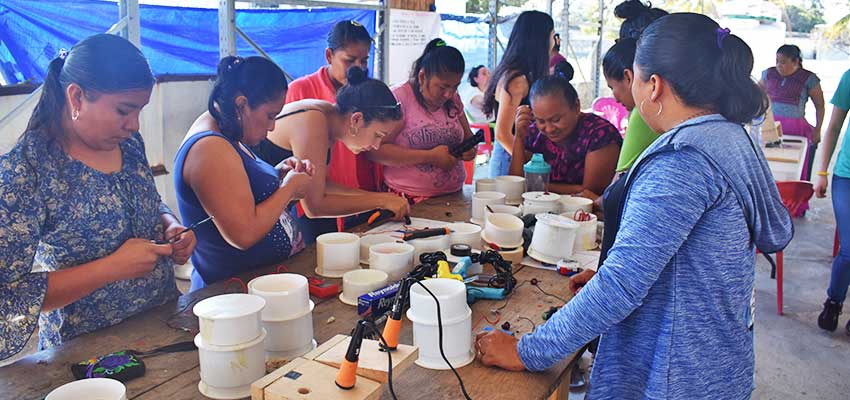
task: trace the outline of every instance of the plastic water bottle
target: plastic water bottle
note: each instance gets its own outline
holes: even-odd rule
[[[762,140],[761,129],[765,119],[764,114],[751,121],[750,134],[754,142],[758,146],[762,146]]]
[[[550,178],[551,167],[544,159],[542,154],[538,153],[535,153],[529,162],[523,166],[526,188],[526,192],[544,192],[548,191],[548,186]]]

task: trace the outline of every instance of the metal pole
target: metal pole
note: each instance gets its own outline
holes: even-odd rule
[[[569,8],[570,0],[563,0],[563,7],[560,14],[563,31],[561,35],[563,47],[566,49],[569,43],[569,27],[570,23],[569,18]]]
[[[235,0],[219,0],[218,12],[219,26],[219,52],[220,58],[237,55],[236,42],[235,9]]]
[[[140,48],[140,29],[139,8],[139,4],[138,0],[119,0],[119,17],[121,20],[126,19],[126,23],[121,30],[120,36],[125,38],[136,46]]]
[[[269,54],[264,51],[260,46],[237,26],[235,29],[238,34],[258,53],[263,57],[273,62],[277,65],[277,63],[271,58]],[[290,82],[295,79],[289,74],[279,64],[278,66],[284,74],[287,80]]]
[[[488,9],[489,15],[489,40],[488,53],[489,69],[494,69],[497,65],[498,18],[498,0],[490,0]]]
[[[598,34],[599,38],[597,43],[593,65],[594,65],[593,75],[594,79],[594,97],[597,98],[600,96],[600,86],[601,76],[600,72],[601,66],[602,50],[604,26],[604,0],[599,0],[599,13]]]
[[[383,9],[379,11],[377,16],[378,26],[376,30],[376,38],[380,41],[376,41],[376,77],[388,83],[389,77],[389,64],[391,25],[391,13],[390,2],[386,1],[383,5]]]

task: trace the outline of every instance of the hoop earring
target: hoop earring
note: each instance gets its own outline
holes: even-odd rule
[[[73,109],[71,115],[72,120],[77,121],[79,117],[79,110],[75,109]]]
[[[639,111],[641,114],[645,114],[643,108],[646,101],[646,98],[644,98],[641,102],[639,106]],[[656,117],[660,116],[663,110],[663,103],[659,103],[659,109],[655,116]]]
[[[356,137],[359,133],[359,128],[355,128],[351,127],[349,129],[349,135],[353,137]]]

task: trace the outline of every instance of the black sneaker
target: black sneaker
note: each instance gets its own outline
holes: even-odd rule
[[[842,310],[842,304],[829,299],[827,299],[824,304],[824,308],[818,318],[818,325],[820,328],[831,332],[836,330],[838,325],[839,316]]]

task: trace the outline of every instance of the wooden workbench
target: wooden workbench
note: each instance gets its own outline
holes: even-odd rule
[[[805,164],[806,151],[808,147],[808,143],[805,138],[790,137],[784,137],[782,143],[777,147],[762,147],[765,156],[775,180],[778,181],[799,181]]]
[[[197,330],[197,321],[190,308],[200,299],[239,289],[234,284],[228,287],[220,283],[180,298],[176,301],[153,310],[133,317],[115,326],[75,338],[60,347],[34,354],[0,370],[0,399],[42,399],[50,390],[74,379],[69,368],[71,364],[91,357],[125,349],[146,350],[177,342],[192,340]],[[484,367],[477,361],[458,370],[472,399],[520,398],[527,399],[567,399],[570,371],[578,355],[574,355],[543,373],[515,373]],[[197,351],[145,358],[147,371],[144,376],[127,383],[128,399],[205,399],[197,390],[199,375]],[[519,335],[530,332],[533,324],[519,316],[528,318],[538,325],[543,322],[541,314],[552,305],[560,305],[558,300],[544,296],[536,287],[526,283],[517,289],[499,317],[489,311],[505,303],[501,301],[479,301],[473,305],[473,333],[488,325],[482,317],[499,321],[496,326],[508,321]],[[456,378],[450,371],[427,370],[415,365],[394,379],[395,392],[400,399],[453,399],[462,398]],[[354,308],[334,299],[313,299],[317,303],[313,314],[315,339],[321,343],[340,333],[349,333],[359,318]],[[464,221],[469,218],[469,200],[471,188],[467,186],[464,193],[431,199],[413,208],[413,216],[438,220]],[[515,275],[519,283],[536,277],[546,291],[566,299],[570,298],[566,278],[553,272],[525,267],[518,269]],[[290,272],[312,275],[315,267],[315,249],[312,245],[285,263]],[[412,343],[411,324],[405,319],[400,337],[400,343]],[[274,272],[269,269],[242,276],[245,281],[260,274]],[[172,327],[187,327],[191,333],[168,327],[167,321]],[[390,398],[385,388],[383,398]],[[333,316],[334,322],[326,323]]]

